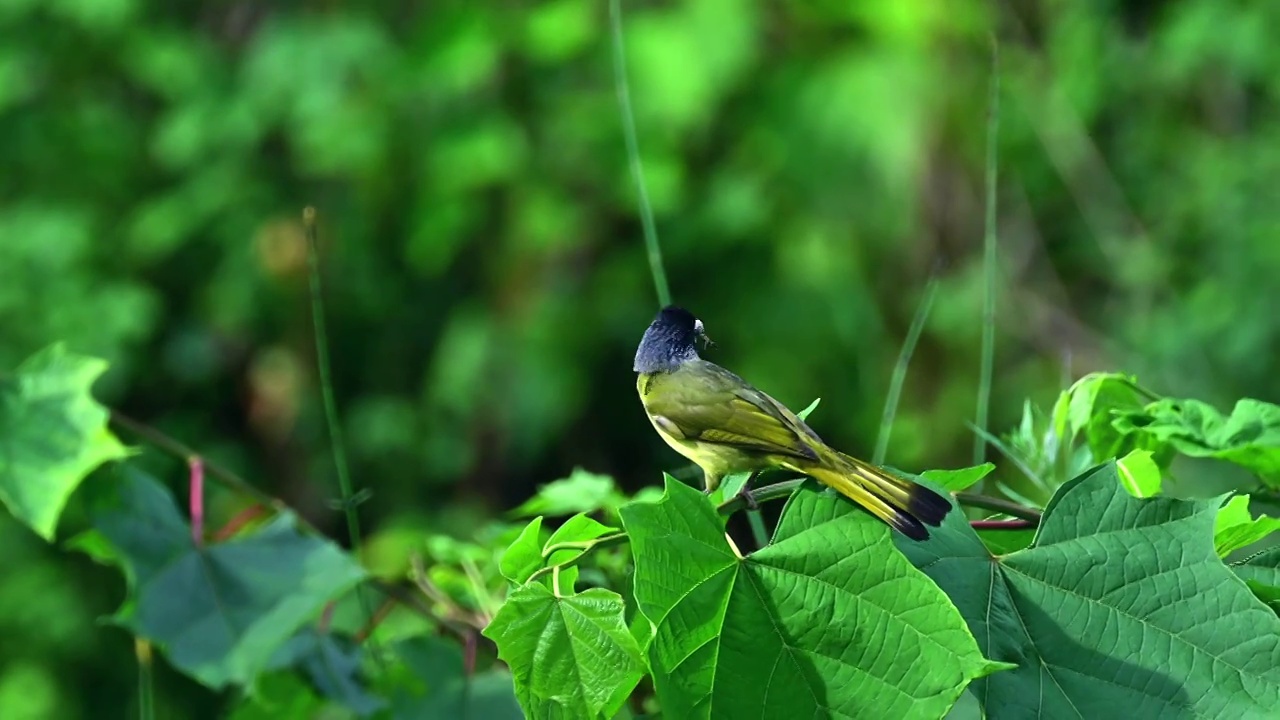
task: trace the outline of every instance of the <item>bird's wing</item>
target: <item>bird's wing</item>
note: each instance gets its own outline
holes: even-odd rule
[[[818,456],[812,445],[821,441],[814,432],[785,407],[732,373],[710,362],[695,360],[682,366],[662,379],[660,390],[645,395],[645,406],[650,414],[675,427],[685,439],[731,446],[749,451],[790,456],[816,461]]]

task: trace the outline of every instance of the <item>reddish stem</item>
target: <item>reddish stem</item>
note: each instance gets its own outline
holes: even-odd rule
[[[245,508],[238,513],[214,533],[213,540],[218,543],[226,540],[234,535],[250,522],[266,514],[266,509],[261,505],[256,504]]]
[[[198,546],[203,545],[204,513],[204,467],[202,459],[198,456],[193,455],[188,458],[188,462],[190,474],[189,491],[189,502],[191,521],[191,532],[194,543]]]
[[[1005,530],[1035,529],[1038,525],[1027,520],[1017,519],[1010,520],[979,520],[969,521],[972,529]]]
[[[474,672],[476,656],[477,644],[476,633],[474,629],[468,629],[465,636],[464,653],[464,670],[467,677],[472,676]]]
[[[393,598],[388,598],[383,603],[375,612],[368,622],[355,634],[354,639],[356,643],[363,643],[372,633],[382,621],[386,619],[394,608],[397,603]]]
[[[325,604],[317,625],[318,632],[322,634],[327,633],[330,627],[336,603],[334,601],[330,601]]]

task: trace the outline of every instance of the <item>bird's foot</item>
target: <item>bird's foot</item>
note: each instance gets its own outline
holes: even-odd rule
[[[744,485],[742,489],[738,492],[736,497],[741,498],[746,508],[751,511],[758,510],[759,506],[754,497],[753,493],[748,485]]]

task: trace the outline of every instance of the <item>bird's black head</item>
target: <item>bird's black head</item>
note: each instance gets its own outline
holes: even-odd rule
[[[699,339],[707,340],[701,321],[685,309],[672,305],[662,309],[644,333],[636,353],[633,370],[640,373],[649,373],[673,370],[684,362],[698,358],[696,343]]]

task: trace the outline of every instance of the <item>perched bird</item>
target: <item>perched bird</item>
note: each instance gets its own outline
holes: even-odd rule
[[[643,335],[634,360],[639,396],[652,425],[667,444],[704,470],[706,492],[714,491],[726,474],[782,468],[808,475],[842,494],[908,537],[921,541],[929,536],[925,525],[938,526],[951,507],[947,499],[923,486],[891,475],[879,468],[839,452],[826,445],[811,428],[786,407],[731,372],[700,357],[696,345],[699,340],[709,343],[702,322],[685,309],[670,305],[662,309]]]

